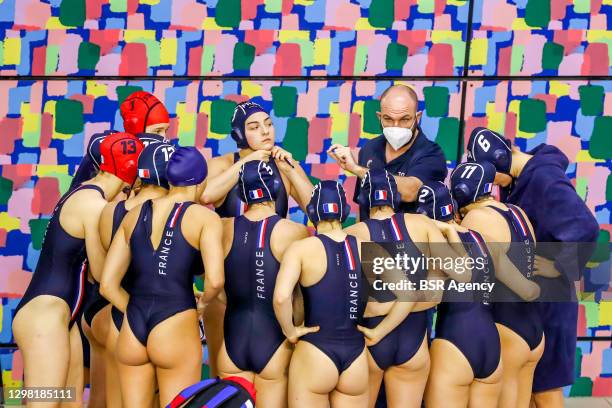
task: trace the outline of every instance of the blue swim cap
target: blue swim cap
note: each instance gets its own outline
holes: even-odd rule
[[[100,145],[107,135],[118,132],[112,130],[106,130],[105,132],[93,134],[90,139],[87,148],[87,153],[97,170],[99,169],[102,159],[102,157],[100,149]]]
[[[399,208],[400,200],[400,195],[398,191],[396,182],[393,176],[384,169],[370,169],[362,179],[360,192],[357,198],[358,203],[371,209],[375,207],[389,206],[396,210]]]
[[[307,206],[307,210],[308,216],[315,226],[322,220],[338,220],[343,223],[347,218],[350,212],[350,207],[346,199],[346,195],[342,186],[339,182],[330,180],[323,180],[314,186],[310,201]]]
[[[445,184],[439,181],[435,181],[422,185],[418,192],[418,205],[416,212],[427,216],[435,220],[446,221],[453,219],[456,207],[453,202],[450,192]]]
[[[166,173],[169,184],[173,186],[188,186],[200,184],[207,177],[207,165],[205,160],[201,153],[194,147],[179,147],[171,156],[167,166]]]
[[[231,136],[236,142],[238,148],[248,148],[249,146],[246,138],[245,129],[245,123],[248,118],[255,113],[260,112],[269,113],[261,106],[255,102],[247,101],[237,105],[234,111],[231,124],[232,127]]]
[[[469,139],[467,147],[468,161],[479,162],[486,161],[492,163],[495,167],[497,172],[509,174],[511,166],[512,158],[511,142],[499,134],[489,129],[482,127],[477,127],[472,132]]]
[[[153,133],[139,133],[136,135],[139,139],[144,145],[146,148],[149,144],[156,143],[168,143],[168,141],[164,136]]]
[[[261,161],[250,161],[243,164],[240,169],[238,183],[238,191],[241,200],[249,205],[256,203],[276,200],[277,195],[278,185],[278,181],[274,176],[273,168],[265,162]]]
[[[166,143],[153,143],[145,147],[141,153],[138,160],[138,176],[143,184],[151,184],[160,186],[166,189],[169,189],[168,178],[167,180],[166,169],[170,158],[175,151],[175,147]]]
[[[458,203],[458,208],[462,208],[472,203],[481,197],[491,194],[496,171],[495,167],[489,162],[484,161],[482,162],[468,162],[459,164],[454,170],[451,175],[451,194],[453,198]]]

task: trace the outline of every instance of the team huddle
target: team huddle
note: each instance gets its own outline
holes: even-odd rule
[[[144,91],[132,93],[120,106],[125,132],[108,131],[92,137],[69,191],[60,199],[49,222],[39,260],[30,285],[14,313],[13,334],[24,359],[25,387],[76,387],[76,406],[82,406],[84,383],[90,383],[89,407],[376,407],[498,407],[559,406],[559,388],[573,382],[573,357],[569,341],[575,342],[576,321],[556,305],[539,302],[544,280],[563,279],[563,263],[537,255],[537,241],[592,242],[599,226],[564,175],[567,158],[554,147],[545,145],[528,154],[512,147],[510,141],[487,128],[475,128],[467,144],[468,160],[454,168],[447,185],[443,183],[447,170],[436,163],[437,145],[428,141],[418,126],[414,90],[396,85],[381,95],[381,136],[368,142],[355,161],[349,148],[332,144],[326,153],[346,171],[359,177],[355,198],[361,216],[356,224],[344,227],[351,209],[341,182],[327,179],[314,184],[290,153],[275,145],[274,127],[269,113],[253,100],[237,104],[231,124],[238,151],[207,160],[196,147],[178,147],[164,138],[169,125],[168,111],[156,97]],[[431,298],[417,292],[408,296],[393,285],[377,287],[366,272],[364,244],[374,242],[384,256],[384,243],[395,245],[407,257],[445,257],[469,268],[417,266],[409,273],[414,278],[464,285],[486,283],[503,302],[493,302],[471,291],[444,290]],[[553,200],[561,201],[582,224],[563,230],[563,214],[555,224],[544,220]],[[290,197],[305,211],[316,232],[287,218]],[[202,381],[202,334],[206,340],[212,377],[221,379]],[[405,280],[406,270],[397,267],[381,275],[387,284]],[[552,199],[537,199],[530,188],[542,188],[542,172],[546,172],[545,189],[536,193]],[[194,277],[202,275],[204,291],[195,290]],[[560,319],[569,320],[570,329],[550,325]],[[494,185],[500,186],[502,202],[493,197]],[[48,403],[28,402],[29,406],[52,406]],[[544,162],[548,170],[535,167]]]

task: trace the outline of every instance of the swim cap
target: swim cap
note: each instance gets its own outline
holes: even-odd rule
[[[266,162],[260,161],[250,161],[243,164],[239,171],[238,188],[239,196],[241,200],[249,205],[257,203],[276,200],[278,187],[278,182],[274,176],[273,169]]]
[[[136,135],[143,143],[146,148],[149,144],[156,143],[168,143],[168,141],[164,136],[153,133],[143,133],[145,132],[141,133],[136,134]]]
[[[453,219],[455,208],[450,192],[445,184],[438,181],[433,182],[422,185],[418,192],[418,206],[416,212],[427,216],[435,220],[446,221]]]
[[[495,167],[489,162],[484,161],[482,162],[468,162],[459,164],[454,170],[451,175],[451,194],[453,198],[458,203],[458,208],[462,208],[470,204],[475,201],[480,197],[490,195],[492,191],[492,187],[496,171]]]
[[[350,212],[350,207],[346,199],[346,195],[342,186],[339,182],[330,180],[323,180],[314,186],[310,200],[307,206],[307,210],[308,216],[315,226],[322,220],[338,220],[343,223],[347,218]]]
[[[222,379],[217,378],[204,380],[183,389],[165,408],[201,408],[205,407],[228,408],[253,408],[255,405],[255,389],[253,384],[249,381],[240,377],[233,376]]]
[[[247,101],[237,105],[234,111],[231,124],[232,127],[231,136],[237,144],[237,148],[248,148],[249,146],[246,138],[245,127],[246,120],[255,113],[260,112],[269,113],[261,106],[255,102]]]
[[[108,134],[117,132],[113,130],[108,130],[101,133],[97,133],[91,136],[87,146],[86,153],[79,164],[77,169],[73,176],[68,192],[71,192],[84,182],[95,177],[98,172],[101,159],[100,146],[101,143]]]
[[[468,161],[480,162],[485,161],[492,163],[498,172],[503,173],[509,173],[511,167],[512,157],[511,142],[499,134],[489,129],[482,127],[477,127],[472,131],[467,145]]]
[[[204,181],[207,175],[207,164],[201,153],[194,147],[179,147],[171,156],[167,166],[166,173],[169,184],[173,186],[188,186],[197,185]]]
[[[120,105],[120,112],[124,122],[124,128],[126,132],[134,134],[145,132],[147,126],[163,123],[169,123],[169,115],[167,110],[163,104],[153,95],[144,91],[138,91],[129,95]]]
[[[137,175],[137,164],[138,158],[144,146],[135,136],[127,133],[115,133],[106,136],[100,146],[101,155],[100,170],[113,174],[122,180],[129,184],[133,184]]]
[[[108,135],[114,133],[118,133],[113,130],[107,130],[101,133],[97,133],[92,135],[89,141],[87,149],[87,153],[91,159],[97,170],[100,168],[101,157],[100,146],[102,142],[106,137]]]
[[[398,191],[396,182],[393,176],[384,169],[370,169],[362,179],[360,192],[357,198],[358,203],[369,208],[386,206],[390,206],[395,210],[399,209],[400,199],[400,195]]]
[[[166,143],[154,143],[145,147],[141,153],[138,160],[138,176],[143,184],[151,184],[160,186],[169,190],[169,186],[166,174],[167,165],[171,157],[175,150],[175,147]]]

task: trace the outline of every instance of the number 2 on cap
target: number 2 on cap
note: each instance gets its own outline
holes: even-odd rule
[[[426,189],[422,190],[419,196],[418,200],[420,203],[424,203],[425,201],[425,197],[427,196],[428,192],[429,191],[425,190]]]

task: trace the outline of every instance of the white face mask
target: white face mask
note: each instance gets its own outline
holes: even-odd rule
[[[383,133],[388,143],[392,146],[394,150],[398,150],[405,145],[410,142],[413,136],[413,132],[411,128],[393,127],[383,127]]]

